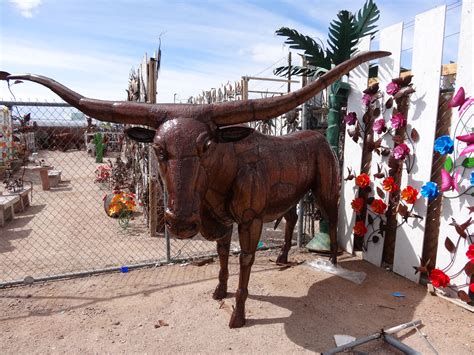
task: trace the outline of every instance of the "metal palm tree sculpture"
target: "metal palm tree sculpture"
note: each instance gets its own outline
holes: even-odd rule
[[[373,36],[376,32],[376,22],[379,18],[380,13],[376,5],[372,0],[368,0],[356,15],[344,9],[337,14],[337,18],[330,23],[327,43],[329,47],[325,48],[314,39],[304,35],[293,29],[283,27],[276,31],[276,35],[287,37],[285,44],[289,44],[290,48],[303,51],[306,66],[283,66],[275,69],[275,75],[284,76],[292,75],[319,76],[348,59],[355,53],[358,42],[364,36]],[[338,155],[340,124],[341,120],[340,113],[341,107],[346,106],[349,88],[348,84],[339,80],[331,85],[329,99],[329,112],[327,120],[327,126],[326,137],[333,150]],[[321,220],[320,229],[325,236],[321,237],[328,241],[328,224]],[[316,236],[310,244],[312,245],[319,244]]]

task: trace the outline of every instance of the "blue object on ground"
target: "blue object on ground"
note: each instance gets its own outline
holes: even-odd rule
[[[120,270],[122,273],[127,273],[129,270],[128,266],[122,266]]]
[[[392,296],[397,297],[399,297],[402,298],[406,296],[402,293],[400,292],[394,292],[393,291]]]

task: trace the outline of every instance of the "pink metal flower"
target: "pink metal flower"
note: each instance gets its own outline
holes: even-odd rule
[[[405,143],[401,143],[393,149],[393,154],[394,158],[398,160],[402,160],[410,153],[410,149],[409,148]]]
[[[447,106],[451,108],[456,107],[461,107],[466,100],[465,95],[465,91],[463,87],[460,87],[457,92],[449,102]]]
[[[371,103],[372,97],[372,96],[368,94],[364,94],[362,97],[362,101],[363,105],[367,106]]]
[[[469,145],[460,153],[459,157],[461,157],[473,152],[474,152],[474,145],[472,144],[470,145]]]
[[[468,134],[455,137],[460,141],[464,142],[470,145],[470,144],[474,144],[474,133],[470,133]]]
[[[354,112],[349,112],[348,114],[344,116],[344,121],[347,125],[351,126],[355,124],[357,121],[357,114]]]
[[[393,82],[391,82],[387,85],[386,90],[387,94],[392,95],[394,95],[399,91],[400,87],[397,83]]]
[[[443,168],[441,170],[441,179],[442,181],[440,189],[442,191],[449,191],[454,190],[459,191],[458,181],[459,175],[459,171],[455,172],[454,176],[453,176],[447,171]]]
[[[393,115],[391,119],[391,126],[395,129],[402,128],[400,127],[405,127],[407,123],[407,120],[405,116],[401,113],[396,113],[398,114]]]
[[[387,131],[386,127],[385,122],[383,118],[376,120],[373,125],[373,131],[379,134],[380,134]]]

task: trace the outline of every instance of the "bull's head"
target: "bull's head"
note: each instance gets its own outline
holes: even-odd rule
[[[199,232],[201,203],[208,187],[208,177],[206,172],[210,165],[216,164],[216,154],[213,154],[219,143],[239,140],[247,136],[251,130],[240,127],[224,127],[253,121],[270,119],[285,113],[302,104],[345,74],[364,62],[389,55],[389,52],[377,51],[359,54],[334,68],[300,90],[279,97],[205,105],[181,104],[151,104],[131,102],[115,102],[86,98],[51,79],[33,74],[15,75],[0,71],[0,80],[26,80],[39,83],[49,88],[67,102],[87,115],[103,121],[125,124],[133,124],[147,126],[153,129],[133,128],[128,131],[129,136],[143,142],[153,142],[159,162],[160,171],[168,192],[168,202],[165,217],[167,226],[172,233],[182,238],[192,237]]]

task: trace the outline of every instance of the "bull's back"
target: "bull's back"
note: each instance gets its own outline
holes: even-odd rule
[[[252,134],[251,139],[255,140],[255,144],[258,148],[258,162],[255,168],[265,170],[258,175],[267,177],[261,182],[266,184],[267,196],[266,209],[265,207],[266,220],[272,220],[280,216],[297,203],[314,184],[317,174],[316,156],[318,153],[318,146],[328,145],[323,135],[314,131],[303,131],[279,137],[266,136],[258,133]]]

